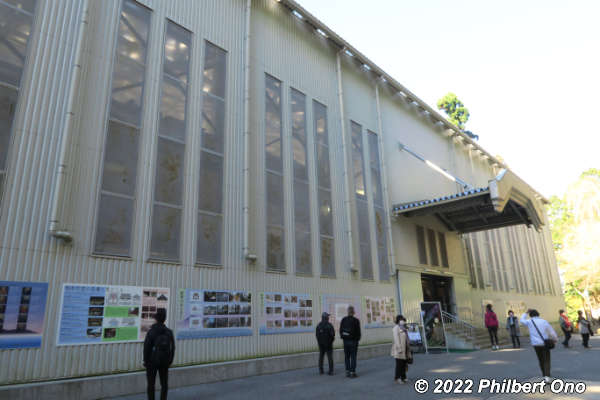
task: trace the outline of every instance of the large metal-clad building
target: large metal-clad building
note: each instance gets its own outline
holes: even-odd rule
[[[418,321],[421,301],[440,301],[445,312],[479,327],[484,303],[492,302],[500,316],[516,303],[534,307],[550,317],[564,304],[544,206],[546,200],[502,163],[292,0],[0,0],[0,281],[48,282],[48,292],[41,348],[0,350],[0,380],[2,384],[112,373],[140,369],[142,343],[57,346],[63,283],[168,287],[172,296],[180,289],[233,290],[252,292],[252,335],[177,341],[177,366],[311,351],[315,347],[314,334],[260,335],[262,292],[303,293],[313,297],[314,322],[322,312],[322,296],[390,296],[409,320]],[[367,329],[362,343],[388,342],[389,329]],[[169,302],[168,325],[175,326],[176,302]]]

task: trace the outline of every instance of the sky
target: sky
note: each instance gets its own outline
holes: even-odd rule
[[[479,143],[491,154],[501,156],[512,170],[524,179],[544,196],[562,195],[585,169],[600,168],[600,126],[595,123],[598,108],[594,105],[600,98],[600,1],[592,0],[563,1],[545,0],[507,0],[500,2],[473,0],[298,0],[300,4],[398,81],[434,108],[438,99],[448,92],[455,92],[472,114],[465,128],[479,135]]]

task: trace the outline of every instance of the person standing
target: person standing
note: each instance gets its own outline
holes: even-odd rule
[[[340,324],[340,336],[343,341],[344,348],[346,375],[347,377],[356,378],[357,376],[356,372],[357,354],[358,346],[361,336],[360,321],[354,317],[355,311],[353,306],[349,306],[347,310],[348,314],[347,316],[343,318]]]
[[[163,308],[158,308],[154,318],[157,322],[152,325],[145,338],[144,347],[143,362],[146,369],[147,381],[147,392],[148,400],[155,400],[155,384],[157,372],[159,376],[161,387],[161,400],[166,400],[168,391],[168,370],[173,361],[175,352],[175,343],[172,331],[164,325],[166,318],[166,310]]]
[[[585,348],[589,348],[589,340],[591,332],[592,332],[590,323],[584,316],[582,311],[578,311],[578,328],[580,333],[582,337],[582,344]]]
[[[514,313],[511,309],[508,313],[507,323],[506,324],[506,328],[512,340],[513,348],[520,348],[520,341],[519,337],[520,335],[520,331],[519,322],[516,316],[514,316]]]
[[[559,310],[559,323],[562,331],[563,331],[565,338],[563,342],[562,343],[565,348],[569,348],[569,341],[571,337],[573,331],[573,327],[571,322],[570,322],[566,313],[565,313],[563,309]]]
[[[493,312],[491,304],[487,304],[486,307],[485,321],[485,325],[488,330],[490,337],[492,348],[492,350],[499,350],[497,333],[498,329],[498,320],[495,312]]]
[[[406,376],[407,366],[412,358],[412,353],[410,347],[410,343],[406,326],[406,319],[401,315],[396,316],[396,324],[394,327],[392,332],[393,336],[393,343],[391,352],[391,356],[395,358],[395,377],[394,379],[396,383],[406,383],[407,379]]]
[[[329,321],[329,315],[327,312],[323,312],[321,321],[316,328],[316,337],[319,348],[319,358],[318,365],[320,374],[324,374],[323,366],[324,356],[326,353],[329,367],[328,374],[333,375],[334,366],[333,359],[333,343],[335,339],[335,331],[333,326]]]
[[[530,309],[520,317],[521,324],[526,326],[529,331],[531,343],[535,350],[544,379],[547,384],[551,382],[550,373],[551,375],[551,355],[550,350],[554,347],[554,343],[558,341],[558,336],[550,324],[545,320],[540,318],[537,310],[533,309]],[[526,317],[529,315],[529,319]]]

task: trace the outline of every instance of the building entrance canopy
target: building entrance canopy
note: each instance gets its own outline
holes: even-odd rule
[[[488,187],[474,189],[428,200],[424,200],[394,205],[392,211],[394,216],[414,217],[423,216],[435,216],[451,231],[466,233],[492,229],[514,225],[523,224],[534,227],[539,231],[544,223],[542,203],[547,201],[516,175],[510,171],[505,169],[495,178],[489,181]]]

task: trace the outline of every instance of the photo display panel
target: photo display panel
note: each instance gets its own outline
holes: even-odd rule
[[[355,312],[354,316],[360,320],[361,318],[361,304],[359,296],[349,296],[325,295],[322,298],[322,311],[330,314],[329,321],[334,327],[337,335],[339,331],[340,322],[347,314],[347,310],[349,306],[353,306]]]
[[[261,325],[259,330],[260,334],[277,334],[290,333],[313,332],[313,300],[311,296],[304,294],[295,294],[275,292],[266,292],[261,295],[263,316]]]
[[[36,282],[0,281],[0,349],[34,348],[41,346],[46,302],[48,289],[48,283]]]
[[[71,345],[142,341],[153,323],[157,308],[164,308],[168,312],[170,296],[169,288],[100,285],[65,284],[64,283],[57,345]]]
[[[242,291],[207,290],[197,289],[180,289],[177,298],[177,340],[188,339],[245,336],[252,336],[252,322],[251,293]]]
[[[364,328],[372,328],[389,327],[395,325],[395,302],[393,297],[371,297],[365,296],[363,299],[363,303],[365,314]]]

